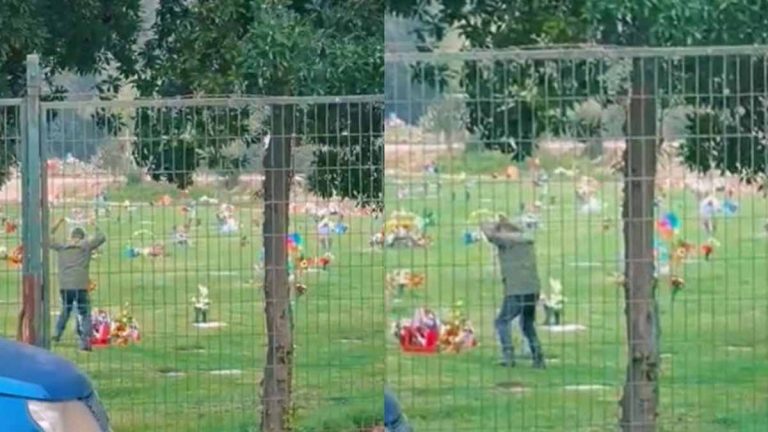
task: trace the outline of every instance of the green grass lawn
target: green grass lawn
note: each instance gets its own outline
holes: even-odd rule
[[[85,355],[77,351],[72,319],[62,342],[53,351],[72,359],[91,376],[108,409],[116,431],[257,431],[260,402],[260,382],[264,365],[266,342],[262,281],[263,274],[253,271],[261,253],[261,241],[260,206],[234,203],[248,244],[241,248],[239,235],[219,235],[215,225],[216,206],[199,209],[202,225],[191,232],[192,247],[170,247],[171,257],[156,259],[123,257],[126,246],[148,246],[151,240],[132,234],[145,228],[162,240],[170,239],[171,226],[185,222],[180,209],[182,202],[169,207],[140,205],[129,220],[124,213],[119,222],[114,216],[100,224],[108,239],[100,258],[92,263],[91,272],[99,286],[92,296],[93,308],[106,308],[115,314],[127,301],[140,326],[143,340],[137,345],[99,349]],[[299,431],[350,431],[375,424],[381,416],[382,388],[385,377],[385,352],[381,336],[385,321],[381,282],[383,277],[382,254],[364,252],[373,227],[370,219],[349,218],[350,232],[335,239],[334,252],[336,259],[328,272],[309,273],[305,281],[310,289],[295,307],[296,364],[295,375],[296,424]],[[0,327],[4,336],[15,337],[20,272],[3,264]],[[209,286],[212,305],[209,320],[226,322],[227,327],[203,330],[193,327],[192,297],[200,283]],[[143,186],[113,191],[110,199],[148,202],[167,190],[163,187]],[[316,249],[313,226],[304,216],[293,219],[294,229],[304,234],[309,252]],[[0,243],[11,247],[18,243],[18,237],[4,235]],[[66,212],[62,207],[51,210],[53,220]],[[223,370],[237,370],[238,374],[211,374]],[[163,374],[171,370],[184,375],[172,377]],[[5,214],[18,214],[18,209],[5,208]],[[52,274],[55,279],[55,257],[52,253]],[[51,307],[55,313],[58,309],[58,298]],[[193,191],[198,196],[211,191]]]
[[[531,182],[477,181],[470,186],[470,201],[464,201],[464,183],[444,183],[440,190],[414,191],[423,183],[413,180],[411,198],[397,199],[395,179],[388,178],[387,209],[436,210],[438,221],[431,233],[436,242],[425,250],[390,250],[380,254],[368,251],[367,240],[380,223],[366,218],[350,218],[351,230],[334,243],[335,260],[329,273],[311,273],[306,281],[310,290],[295,306],[296,348],[295,390],[297,431],[349,431],[374,424],[381,414],[384,379],[394,388],[417,431],[567,430],[600,431],[615,429],[626,358],[623,295],[609,275],[616,270],[621,238],[617,224],[603,231],[603,214],[615,218],[619,211],[619,184],[605,183],[600,195],[606,207],[602,215],[580,215],[574,202],[573,183],[554,179],[549,189],[558,202],[542,212],[543,228],[536,234],[541,277],[561,279],[567,299],[565,321],[586,326],[586,331],[556,334],[538,328],[550,363],[545,371],[534,371],[525,358],[512,370],[496,368],[497,352],[492,324],[502,295],[494,251],[486,244],[464,245],[461,238],[469,214],[480,207],[515,213],[520,203],[533,201]],[[113,218],[101,224],[110,239],[92,269],[99,286],[93,297],[94,307],[105,307],[115,312],[127,301],[141,326],[143,342],[124,348],[113,347],[86,354],[78,353],[71,321],[64,341],[53,350],[73,360],[91,375],[109,410],[116,431],[257,431],[260,387],[266,340],[261,286],[251,282],[260,253],[260,225],[252,220],[262,211],[253,205],[237,204],[240,223],[250,242],[241,248],[238,236],[221,236],[215,229],[214,208],[201,209],[202,226],[192,232],[193,247],[171,249],[172,257],[157,260],[124,258],[124,247],[148,245],[133,233],[144,228],[167,240],[172,226],[183,222],[180,204],[165,208],[141,206],[130,220]],[[660,285],[662,340],[661,430],[754,431],[768,430],[768,368],[768,302],[765,291],[768,240],[758,237],[768,206],[762,198],[744,198],[738,216],[719,220],[718,240],[722,243],[711,262],[696,261],[686,265],[686,288],[672,305],[666,280]],[[446,309],[456,300],[463,300],[481,341],[479,347],[464,354],[417,357],[401,354],[393,338],[385,334],[388,317],[409,316],[418,305]],[[425,289],[412,293],[388,312],[384,304],[384,271],[407,266],[428,275]],[[15,336],[20,271],[4,267],[0,275],[0,329],[5,336]],[[663,204],[683,218],[683,237],[696,244],[706,240],[698,225],[696,200],[681,192]],[[193,312],[190,299],[200,282],[211,288],[212,319],[229,324],[221,329],[199,330],[192,326]],[[112,200],[149,201],[165,191],[162,187],[144,186],[112,192]],[[304,234],[310,251],[315,249],[312,224],[304,217],[294,217],[293,228]],[[0,244],[11,247],[18,243],[18,233],[0,237]],[[234,375],[211,374],[223,370],[240,370]],[[168,371],[182,372],[184,376],[166,377]],[[18,209],[4,208],[5,214],[18,214]],[[65,211],[56,207],[53,218]]]
[[[412,356],[402,354],[391,336],[387,351],[387,380],[397,392],[417,431],[484,431],[499,430],[596,431],[615,430],[626,362],[626,344],[623,293],[609,275],[617,270],[621,241],[620,227],[615,221],[620,209],[620,184],[605,182],[599,195],[606,207],[601,215],[582,215],[576,207],[573,182],[554,178],[549,189],[558,202],[542,211],[543,228],[536,234],[539,271],[544,283],[551,277],[562,280],[566,299],[565,322],[587,326],[583,332],[551,333],[539,326],[539,334],[549,361],[547,370],[533,370],[528,359],[519,359],[516,369],[495,367],[498,356],[492,323],[503,296],[493,249],[487,244],[463,245],[462,238],[469,213],[482,207],[515,215],[521,202],[532,203],[534,188],[529,179],[520,184],[486,178],[470,185],[470,200],[465,202],[462,184],[445,182],[437,192],[434,182],[428,192],[415,180],[409,185],[388,178],[387,209],[401,208],[420,213],[427,208],[437,213],[437,225],[430,233],[436,242],[428,249],[387,251],[386,268],[408,267],[428,275],[424,289],[410,292],[390,310],[390,319],[411,315],[415,307],[426,306],[445,311],[457,300],[464,301],[468,316],[473,322],[481,344],[472,351],[458,355]],[[768,297],[766,291],[768,239],[759,237],[768,211],[765,199],[743,197],[738,216],[719,219],[717,238],[722,244],[708,263],[700,257],[685,265],[686,289],[671,303],[668,279],[661,279],[658,301],[661,315],[662,343],[660,431],[768,431]],[[662,210],[674,210],[684,222],[681,237],[698,245],[707,239],[698,222],[698,205],[693,195],[680,192],[664,201]],[[396,189],[411,187],[410,197],[397,199]],[[602,228],[605,215],[615,220],[609,231]],[[520,352],[520,332],[514,333]]]

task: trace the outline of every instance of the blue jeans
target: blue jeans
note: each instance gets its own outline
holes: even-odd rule
[[[89,295],[87,290],[61,290],[62,309],[56,323],[55,329],[54,340],[56,341],[60,340],[73,309],[76,305],[77,309],[78,319],[76,323],[76,331],[79,337],[81,348],[90,348],[90,340],[93,334],[90,310],[90,304]]]
[[[500,311],[495,321],[495,327],[502,350],[504,360],[509,361],[513,360],[514,352],[510,330],[510,323],[519,316],[523,333],[529,344],[532,356],[536,359],[542,357],[540,343],[536,333],[535,324],[536,307],[539,297],[539,293],[534,294],[514,295],[509,295],[505,297]]]
[[[385,389],[384,400],[384,424],[386,432],[411,432],[413,431],[402,412],[398,402],[391,390]]]

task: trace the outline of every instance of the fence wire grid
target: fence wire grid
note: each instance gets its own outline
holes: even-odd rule
[[[387,53],[385,70],[397,80],[388,96],[385,131],[386,203],[390,227],[385,264],[391,283],[386,302],[391,328],[387,352],[387,378],[417,431],[546,430],[614,430],[620,425],[635,430],[765,430],[766,334],[765,260],[768,249],[768,207],[765,194],[768,67],[765,47],[664,49],[631,48],[555,49],[445,53]],[[482,225],[494,227],[505,217],[533,242],[501,242]],[[641,404],[658,402],[658,417],[621,416]],[[499,335],[510,331],[515,361],[500,347]],[[658,400],[646,379],[658,375]],[[625,305],[637,318],[627,323]],[[624,278],[627,265],[635,281]]]
[[[392,388],[415,431],[612,430],[618,427],[708,431],[765,429],[768,302],[763,294],[768,250],[765,135],[768,88],[768,47],[589,49],[386,54],[386,74],[393,74],[394,90],[386,96],[60,101],[39,102],[39,116],[29,118],[30,100],[0,100],[3,286],[0,331],[8,339],[31,330],[20,325],[23,265],[44,276],[40,316],[33,317],[44,346],[75,362],[91,377],[110,414],[114,430],[258,430],[261,407],[289,408],[290,426],[302,431],[372,431],[381,426],[383,386]],[[57,252],[45,247],[39,263],[29,264],[30,251],[17,248],[30,239],[45,246],[62,241],[77,227],[107,237],[91,261],[89,301],[93,327],[94,353],[79,352],[75,309],[59,342],[53,342],[62,305]],[[260,385],[269,356],[283,358],[293,355],[294,370],[267,370],[293,382],[292,390],[276,389],[266,401]],[[267,328],[264,279],[269,271],[280,291],[273,305],[287,306],[288,327]],[[35,179],[42,181],[42,200],[21,197]],[[39,122],[39,154],[25,142]],[[274,335],[283,332],[293,343],[280,346]],[[654,405],[659,418],[637,411]],[[42,218],[37,229],[21,216]]]
[[[310,431],[366,430],[380,424],[385,355],[380,338],[371,338],[385,326],[379,283],[384,273],[380,255],[365,252],[373,229],[370,208],[381,207],[382,101],[378,96],[310,98],[253,98],[42,102],[41,107],[41,165],[47,172],[47,217],[42,230],[52,230],[44,243],[65,242],[74,228],[84,228],[89,238],[101,231],[107,241],[95,251],[90,268],[89,298],[82,301],[91,307],[94,352],[80,352],[77,332],[78,310],[73,310],[60,342],[52,341],[51,350],[72,360],[91,377],[108,410],[114,431],[214,431],[257,430],[262,400],[261,385],[268,348],[265,316],[263,224],[272,193],[263,186],[267,169],[280,170],[290,180],[289,227],[291,246],[287,263],[280,270],[291,275],[290,310],[294,349],[292,425]],[[20,306],[20,266],[12,252],[21,242],[21,173],[15,169],[9,176],[3,190],[4,246],[3,336],[15,339]],[[0,106],[0,134],[6,158],[20,148],[20,105]],[[49,341],[55,337],[64,294],[60,294],[57,251],[50,251]],[[292,145],[291,160],[283,167],[269,167],[268,147]]]

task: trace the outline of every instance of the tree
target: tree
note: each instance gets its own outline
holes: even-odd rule
[[[437,134],[443,144],[447,145],[451,151],[455,143],[454,139],[457,135],[466,130],[465,103],[459,98],[454,95],[448,95],[431,106],[427,110],[420,122],[424,130]]]
[[[53,95],[63,94],[66,90],[55,82],[66,72],[81,75],[96,75],[107,79],[113,75],[130,76],[136,72],[135,46],[140,28],[141,19],[140,0],[129,0],[118,2],[110,0],[79,0],[76,7],[70,3],[57,0],[1,0],[0,5],[0,98],[14,98],[24,96],[26,81],[26,55],[37,52],[41,57],[45,81]],[[11,168],[17,165],[17,141],[7,139],[0,160],[0,186],[7,181]],[[13,136],[12,131],[18,127],[17,113],[13,110],[6,110],[6,120],[0,123],[0,137]]]
[[[137,81],[138,92],[145,96],[244,94],[298,96],[382,94],[383,90],[383,5],[368,1],[294,0],[231,0],[191,3],[180,0],[160,1],[152,37],[146,43],[142,52],[142,72]],[[339,102],[290,107],[299,141],[317,146],[310,183],[312,190],[323,197],[338,195],[356,199],[363,204],[380,205],[383,188],[382,104]],[[137,160],[166,180],[186,187],[194,169],[204,163],[213,168],[229,167],[234,162],[222,156],[222,150],[231,143],[219,140],[203,124],[193,128],[189,144],[157,139],[157,134],[140,139],[137,146]],[[249,115],[233,111],[221,114],[230,134],[256,135],[244,119]],[[190,156],[203,146],[209,156],[204,160]],[[187,120],[175,126],[167,125],[180,135]],[[266,119],[266,129],[280,120],[270,117]],[[245,145],[249,146],[261,140],[259,135]],[[221,32],[221,25],[226,22],[229,32]],[[152,118],[144,118],[141,123],[153,122]],[[169,117],[170,112],[152,114]],[[282,104],[281,112],[290,108]],[[183,173],[171,177],[168,173]]]
[[[382,104],[363,102],[308,103],[304,105],[277,102],[267,107],[268,113],[258,125],[249,121],[255,107],[182,110],[174,109],[143,113],[139,120],[145,129],[137,144],[137,158],[156,177],[186,188],[197,166],[220,167],[243,162],[238,158],[256,143],[266,143],[263,162],[266,173],[264,185],[265,292],[268,347],[263,383],[261,429],[265,431],[290,430],[293,414],[292,393],[293,337],[290,324],[290,289],[287,278],[287,257],[284,240],[288,229],[289,186],[293,175],[290,159],[291,148],[301,144],[316,145],[310,188],[322,197],[337,195],[356,199],[363,205],[381,205],[383,190]],[[189,2],[178,0],[160,2],[153,33],[142,51],[142,73],[137,80],[137,87],[143,96],[244,94],[249,95],[301,96],[382,94],[383,90],[383,4],[362,0],[229,0]],[[244,137],[233,158],[231,136]]]
[[[764,174],[768,160],[761,124],[765,122],[765,109],[758,95],[768,90],[763,62],[750,56],[697,56],[684,58],[656,59],[629,58],[612,65],[599,58],[594,61],[558,61],[553,73],[551,61],[478,64],[468,61],[461,69],[464,87],[469,97],[470,130],[479,132],[487,147],[502,149],[520,160],[531,154],[543,125],[547,132],[561,130],[568,107],[561,102],[564,96],[579,96],[582,100],[589,89],[607,97],[598,104],[620,103],[626,108],[628,142],[624,160],[624,232],[627,262],[625,292],[629,359],[620,424],[624,430],[655,431],[658,408],[659,331],[652,252],[654,186],[659,132],[657,126],[662,111],[685,105],[692,107],[688,120],[688,132],[679,152],[687,166],[697,170],[734,173],[751,182]],[[589,0],[532,2],[491,0],[480,1],[452,0],[411,2],[391,0],[387,4],[392,13],[419,18],[424,25],[420,32],[422,39],[441,39],[449,28],[458,28],[472,48],[506,48],[535,45],[578,44],[621,46],[669,46],[741,45],[767,42],[768,11],[751,1],[681,0]],[[607,84],[600,80],[613,67],[621,85],[617,92],[606,91]],[[514,99],[516,103],[506,107],[494,106],[494,101]],[[420,69],[435,70],[431,65],[416,65]],[[708,95],[701,95],[701,89],[708,89]],[[622,64],[630,67],[621,72]],[[563,76],[574,78],[564,82]]]
[[[131,167],[132,163],[132,159],[129,151],[127,151],[127,143],[117,141],[115,142],[111,142],[101,147],[93,159],[97,167],[107,171],[113,175],[119,175],[128,171]]]
[[[140,67],[134,80],[137,91],[142,97],[175,97],[193,95],[210,95],[214,96],[239,93],[238,89],[242,82],[238,66],[241,44],[253,15],[251,2],[238,0],[189,2],[184,0],[161,0],[158,5],[150,37],[144,43],[139,55]],[[133,149],[136,162],[146,169],[153,180],[170,182],[185,190],[191,184],[194,172],[199,166],[219,170],[235,169],[241,161],[239,157],[227,157],[224,150],[232,145],[230,137],[241,137],[245,148],[258,141],[260,130],[249,130],[252,106],[242,105],[234,107],[180,107],[136,110],[134,121],[137,139]],[[227,31],[221,31],[226,22]]]

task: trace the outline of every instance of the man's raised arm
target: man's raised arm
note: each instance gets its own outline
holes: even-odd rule
[[[533,239],[521,228],[508,222],[493,222],[481,224],[481,229],[483,233],[490,242],[498,247],[509,247],[518,244],[528,244],[533,243]]]
[[[94,234],[88,241],[89,249],[93,250],[105,243],[106,237],[104,233],[100,230],[98,226],[94,224]]]
[[[57,232],[59,232],[59,228],[64,224],[65,218],[61,217],[51,229],[50,233],[49,246],[52,250],[57,250],[61,249],[63,244],[66,240],[63,240],[63,236],[59,235],[57,237]]]

